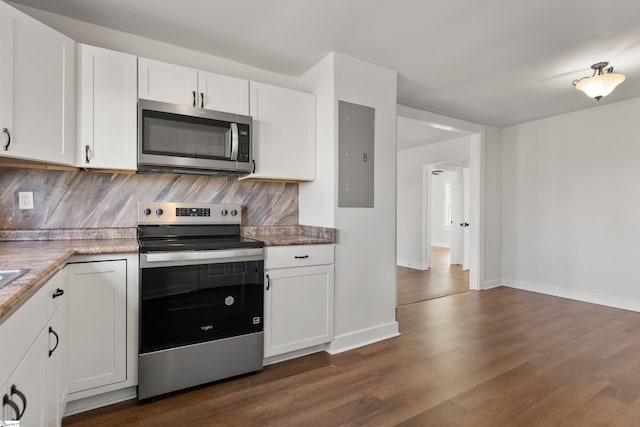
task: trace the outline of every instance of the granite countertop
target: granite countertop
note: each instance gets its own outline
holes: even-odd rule
[[[249,227],[243,227],[241,232],[244,236],[263,241],[266,246],[303,245],[318,244],[332,244],[336,242],[336,230],[332,228],[328,228],[298,225],[293,225],[289,226],[271,226]]]
[[[85,255],[119,253],[134,253],[138,251],[137,239],[125,239],[68,240],[7,241],[0,241],[0,270],[17,269],[30,269],[27,273],[0,289],[0,322],[29,298],[74,255]]]

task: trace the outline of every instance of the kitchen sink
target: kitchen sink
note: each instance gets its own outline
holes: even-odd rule
[[[15,279],[21,276],[30,270],[28,269],[21,269],[17,270],[0,270],[0,288],[4,287]]]

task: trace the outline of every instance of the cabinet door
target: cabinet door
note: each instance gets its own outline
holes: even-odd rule
[[[48,334],[48,346],[47,353],[48,357],[47,370],[47,405],[46,412],[47,426],[54,427],[59,426],[62,419],[66,397],[67,371],[67,342],[68,338],[67,329],[67,309],[66,304],[62,304],[51,319],[48,327],[46,331]]]
[[[186,67],[143,58],[139,58],[138,61],[139,84],[138,93],[139,98],[190,106],[194,107],[198,105],[197,80],[197,70]]]
[[[266,274],[265,309],[265,357],[272,356],[329,342],[333,339],[333,307],[334,285],[334,265],[319,266],[268,270]]]
[[[4,3],[0,2],[0,81],[0,125],[1,155],[11,157],[71,165],[75,164],[75,49],[73,40]]]
[[[119,382],[126,381],[126,301],[127,285],[125,260],[90,262],[68,265],[68,369],[69,389],[70,393]]]
[[[315,120],[316,116],[315,95],[255,82],[250,82],[250,114],[253,118],[253,126],[252,130],[254,157],[256,164],[256,172],[247,178],[255,178],[307,181],[315,180]]]
[[[203,71],[198,71],[198,84],[199,94],[198,105],[206,109],[227,112],[246,116],[249,115],[249,81],[245,80]]]
[[[79,79],[78,84],[79,96],[78,115],[79,125],[77,166],[91,168],[136,170],[136,159],[137,87],[137,57],[131,55],[86,45],[78,45],[79,65]]]
[[[46,394],[47,346],[48,340],[46,331],[43,330],[20,363],[3,390],[3,394],[9,397],[21,413],[20,426],[29,427],[40,427],[45,425],[45,418],[47,393]],[[8,419],[16,419],[15,411],[8,405],[4,405],[4,416]]]

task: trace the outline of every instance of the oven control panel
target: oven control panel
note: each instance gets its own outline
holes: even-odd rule
[[[171,202],[139,202],[138,207],[138,224],[145,225],[180,224],[199,224],[203,225],[210,224],[241,224],[241,218],[242,206],[238,204],[189,203]]]
[[[176,207],[176,217],[211,217],[211,208],[194,208]]]

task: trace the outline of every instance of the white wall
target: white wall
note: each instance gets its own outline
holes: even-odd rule
[[[502,279],[505,284],[530,290],[640,311],[640,286],[635,267],[638,263],[640,232],[640,198],[637,191],[640,178],[640,98],[629,100],[506,128],[503,132],[502,187],[503,200]]]
[[[143,37],[119,31],[18,4],[12,5],[53,28],[67,35],[78,42],[88,44],[158,60],[182,65],[213,72],[267,83],[295,89],[299,88],[299,81],[297,77],[271,72],[217,56],[211,55]]]
[[[483,242],[480,249],[483,254],[481,277],[483,289],[499,285],[502,277],[502,156],[502,129],[494,127],[486,126],[483,137],[484,142],[483,165],[483,181],[481,186],[483,193],[482,201],[483,223],[481,242]]]
[[[375,108],[375,145],[374,208],[336,208],[336,226],[339,231],[339,243],[336,248],[336,278],[341,285],[336,291],[336,338],[331,349],[343,349],[369,341],[375,341],[398,333],[398,326],[395,318],[396,298],[396,122],[397,76],[396,72],[340,54],[336,54],[335,69],[336,73],[335,86],[336,99]]]
[[[397,264],[408,267],[422,269],[426,268],[423,262],[425,248],[422,247],[423,237],[421,231],[423,227],[423,221],[426,216],[426,206],[423,206],[423,166],[428,164],[469,159],[470,153],[470,135],[448,141],[427,145],[398,152],[397,195]]]
[[[300,78],[304,87],[317,93],[317,170],[321,171],[316,181],[300,185],[300,222],[304,224],[334,226],[338,231],[335,273],[335,339],[330,348],[331,353],[335,353],[398,335],[398,325],[395,318],[396,294],[395,244],[396,166],[396,72],[337,53],[333,53]],[[338,101],[345,101],[375,108],[374,208],[337,208],[338,132],[337,125]]]
[[[449,171],[444,171],[438,175],[432,175],[431,180],[431,205],[430,209],[431,217],[431,245],[449,248],[451,243],[451,224],[445,224],[445,187],[448,183],[451,187],[451,197],[453,197],[453,172]]]
[[[336,161],[337,145],[336,105],[335,90],[334,55],[330,54],[301,77],[301,87],[305,90],[316,94],[316,177],[315,181],[299,184],[299,224],[329,227],[335,227],[335,213],[337,184],[335,184],[337,167]]]

